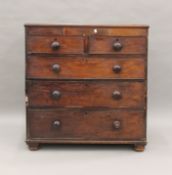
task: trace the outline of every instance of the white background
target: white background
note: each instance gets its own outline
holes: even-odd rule
[[[24,173],[25,175],[30,174],[44,175],[45,174],[73,174],[77,175],[92,174],[96,175],[111,174],[161,174],[172,175],[172,170],[172,140],[171,136],[172,130],[172,107],[171,103],[172,95],[171,91],[172,83],[172,21],[172,5],[171,0],[86,0],[23,0],[0,0],[0,174],[5,175],[11,175]],[[146,151],[142,153],[133,152],[130,147],[110,146],[54,146],[44,147],[40,150],[36,152],[29,152],[24,142],[25,138],[25,118],[24,95],[24,70],[25,66],[24,43],[24,23],[77,24],[108,24],[112,25],[129,24],[146,24],[150,25],[149,38],[149,75],[148,126],[148,143]]]

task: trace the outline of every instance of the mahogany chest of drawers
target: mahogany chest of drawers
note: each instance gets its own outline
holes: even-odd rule
[[[59,25],[25,25],[26,37],[26,100],[27,122],[27,137],[26,142],[31,150],[37,150],[40,144],[128,144],[133,145],[136,151],[143,151],[146,144],[146,112],[147,90],[147,44],[148,26],[81,26]]]

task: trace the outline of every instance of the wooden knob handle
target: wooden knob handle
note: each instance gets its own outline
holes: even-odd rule
[[[113,121],[113,126],[115,129],[119,129],[121,126],[121,122],[117,120],[115,121]]]
[[[120,65],[114,65],[112,68],[112,70],[116,73],[120,73],[122,69]]]
[[[55,128],[59,128],[61,124],[61,122],[57,120],[53,122],[53,127]]]
[[[113,45],[114,50],[116,51],[120,51],[123,47],[122,43],[118,41],[116,41]]]
[[[53,99],[59,99],[61,97],[61,93],[58,91],[56,90],[52,92],[52,95]]]
[[[53,72],[58,73],[60,70],[60,65],[56,64],[55,63],[52,67]]]
[[[115,91],[112,93],[112,97],[117,100],[120,100],[122,97],[121,93],[119,91]]]
[[[52,41],[51,48],[54,50],[58,50],[60,47],[60,43],[56,41],[54,41],[53,43]]]

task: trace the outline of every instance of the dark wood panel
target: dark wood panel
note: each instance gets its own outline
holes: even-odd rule
[[[26,28],[28,36],[29,35],[35,35],[39,36],[42,35],[40,36],[47,35],[59,35],[63,34],[63,28],[61,27],[55,27],[51,26],[47,27],[30,26]]]
[[[109,37],[95,36],[91,36],[89,42],[89,53],[92,54],[146,54],[146,38],[142,37]],[[114,48],[114,44],[117,44],[115,43],[119,43],[123,46],[122,47],[120,50],[116,51]]]
[[[82,139],[89,140],[93,139],[116,140],[140,140],[145,138],[145,120],[144,111],[128,111],[102,110],[61,110],[63,109],[55,110],[39,110],[29,109],[27,118],[29,126],[28,133],[28,138],[47,138],[52,139],[50,138],[57,139]],[[114,124],[115,122],[119,124],[117,128]]]
[[[119,108],[143,108],[145,104],[145,91],[143,82],[125,82],[103,81],[67,81],[69,82],[63,81],[28,81],[27,93],[29,98],[29,106],[46,106],[69,107],[96,107]],[[54,96],[51,95],[54,94]]]
[[[142,58],[135,58],[125,59],[119,58],[121,59],[116,59],[112,57],[107,58],[107,57],[102,58],[98,57],[81,57],[83,56],[77,57],[45,57],[33,56],[29,56],[27,59],[27,67],[26,72],[27,78],[33,78],[56,79],[64,79],[75,78],[73,79],[82,78],[96,78],[94,79],[108,78],[121,79],[144,78],[145,74],[144,69],[145,71],[145,60]]]
[[[60,25],[51,25],[47,26],[43,25],[26,25],[26,27],[28,35],[60,35],[58,34],[67,35],[94,35],[92,34],[111,36],[146,36],[147,34],[147,32],[148,26],[103,26],[99,25],[85,26],[78,26]],[[95,34],[95,28],[97,32]]]
[[[84,44],[83,37],[75,36],[77,37],[70,36],[66,37],[64,36],[60,36],[61,35],[57,36],[36,36],[29,36],[27,42],[27,53],[44,53],[61,54],[79,54],[83,53],[84,49]],[[55,49],[52,48],[52,44],[55,42],[57,42],[60,44],[59,48]]]
[[[146,28],[133,28],[113,27],[101,27],[93,26],[91,27],[64,27],[63,30],[63,34],[66,35],[93,35],[116,36],[146,36],[147,32]]]

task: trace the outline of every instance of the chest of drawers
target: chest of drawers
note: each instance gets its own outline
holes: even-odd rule
[[[80,26],[58,25],[25,25],[26,37],[26,105],[27,135],[26,142],[31,150],[37,150],[40,144],[127,144],[134,145],[135,151],[143,151],[146,144],[146,112],[147,90],[147,44],[148,26]]]

